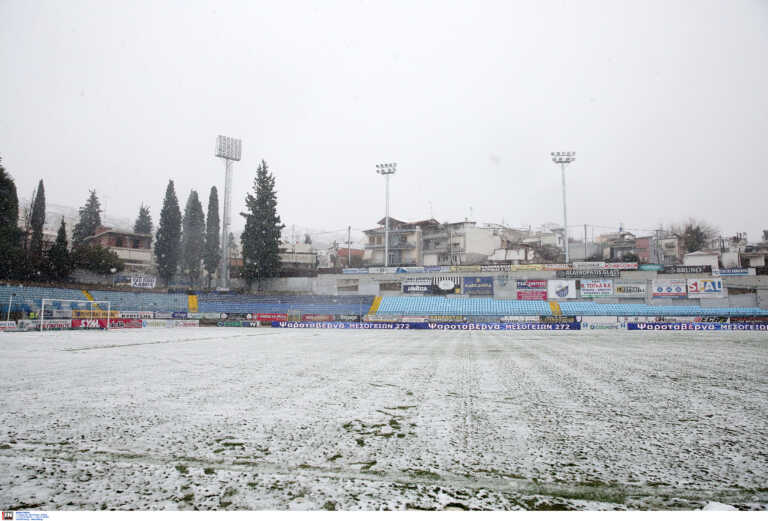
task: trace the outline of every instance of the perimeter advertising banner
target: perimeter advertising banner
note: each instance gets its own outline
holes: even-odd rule
[[[722,279],[716,278],[697,278],[695,279],[687,279],[687,290],[689,298],[722,298],[726,295],[724,295]]]
[[[367,323],[333,322],[291,322],[273,321],[272,327],[279,328],[302,329],[421,329],[441,331],[449,331],[466,330],[475,331],[479,330],[496,331],[525,330],[580,330],[582,325],[578,322],[550,323],[430,323]]]
[[[652,281],[652,293],[653,297],[685,297],[687,294],[687,284],[685,279],[657,279]]]
[[[768,323],[714,323],[700,322],[694,323],[690,322],[676,323],[669,323],[639,322],[637,323],[627,323],[627,330],[633,330],[656,331],[680,330],[703,331],[742,331],[746,330],[761,331],[768,331]]]
[[[517,300],[546,300],[547,296],[547,280],[534,280],[531,279],[527,280],[516,280],[517,296]]]
[[[756,276],[756,268],[723,268],[725,269],[713,270],[712,275],[716,277],[723,276]]]
[[[707,273],[711,273],[712,269],[712,265],[693,265],[689,266],[685,265],[677,265],[673,266],[665,266],[662,273],[667,274],[690,274]]]
[[[493,277],[464,277],[463,282],[464,294],[475,295],[493,295]]]
[[[614,286],[614,295],[619,297],[630,298],[645,298],[647,295],[647,284],[643,282],[644,283],[616,283]]]
[[[547,297],[550,299],[568,299],[577,297],[576,280],[547,280]]]
[[[569,270],[558,270],[556,275],[560,278],[570,279],[591,278],[620,278],[620,270],[616,269],[571,269]]]
[[[587,279],[583,279],[580,281],[581,295],[583,297],[609,297],[613,295],[613,281],[609,279],[595,280]]]
[[[156,284],[156,277],[147,275],[131,275],[131,287],[140,288],[150,289],[155,288]]]
[[[417,279],[407,280],[402,282],[402,290],[404,293],[417,294],[424,294],[432,292],[433,281],[429,278],[424,278],[422,279]]]

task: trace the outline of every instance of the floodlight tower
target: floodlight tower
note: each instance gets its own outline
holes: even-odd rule
[[[551,155],[553,161],[561,166],[562,182],[563,210],[564,218],[565,252],[565,261],[567,265],[569,262],[569,251],[568,228],[567,220],[566,199],[565,166],[575,160],[575,152],[552,152]]]
[[[396,173],[397,163],[386,163],[382,164],[377,164],[376,169],[377,173],[385,176],[386,181],[385,196],[385,207],[386,211],[385,224],[385,255],[384,266],[387,267],[389,260],[389,242],[388,238],[389,232],[389,176]]]
[[[221,239],[221,256],[219,271],[219,287],[223,289],[228,289],[229,285],[229,231],[231,223],[231,191],[232,163],[241,159],[241,140],[220,135],[217,138],[215,156],[225,159],[225,183]]]

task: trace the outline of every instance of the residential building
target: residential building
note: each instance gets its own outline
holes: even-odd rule
[[[125,263],[125,271],[147,273],[153,271],[154,265],[152,250],[152,235],[135,233],[127,230],[121,230],[100,226],[93,235],[85,238],[83,242],[87,244],[96,244],[109,249],[115,253]]]
[[[604,234],[597,237],[596,241],[602,244],[603,256],[604,260],[610,260],[614,259],[619,260],[623,259],[625,255],[631,254],[635,255],[636,239],[635,235],[630,232],[620,230],[619,232]]]

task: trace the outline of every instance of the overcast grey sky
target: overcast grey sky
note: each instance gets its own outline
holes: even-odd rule
[[[497,1],[347,1],[141,2],[0,0],[0,155],[25,198],[43,177],[49,202],[82,206],[90,188],[95,188],[111,213],[135,219],[140,202],[149,203],[157,224],[166,182],[174,179],[182,208],[191,189],[197,189],[205,203],[212,183],[222,189],[224,164],[213,156],[215,136],[220,133],[243,139],[243,159],[235,168],[233,207],[240,210],[262,157],[275,173],[282,222],[326,230],[371,227],[384,215],[384,179],[375,173],[375,163],[397,161],[400,169],[391,180],[391,215],[406,220],[428,218],[432,203],[434,217],[442,221],[472,217],[479,221],[524,225],[563,220],[559,170],[549,159],[550,150],[576,150],[578,159],[567,169],[569,222],[573,236],[581,236],[580,224],[653,228],[692,216],[708,220],[728,234],[746,230],[752,242],[767,225],[765,159],[768,111],[768,1]],[[232,227],[241,229],[244,221],[236,214]]]

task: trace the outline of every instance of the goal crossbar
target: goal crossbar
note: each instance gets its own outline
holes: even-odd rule
[[[111,301],[82,300],[68,299],[42,298],[41,302],[40,319],[40,330],[42,334],[44,331],[45,308],[46,302],[50,303],[57,302],[71,302],[89,305],[89,310],[92,320],[94,312],[101,313],[105,311],[103,309],[94,309],[94,305],[98,308],[99,305],[106,305],[107,308],[106,313],[106,329],[109,331],[112,317],[111,314]]]

